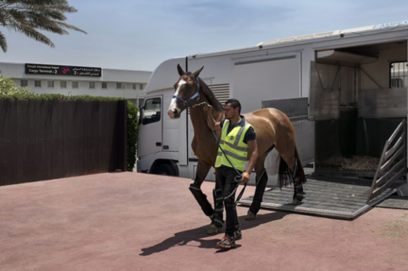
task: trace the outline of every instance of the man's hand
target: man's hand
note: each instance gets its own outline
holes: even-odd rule
[[[208,113],[207,118],[207,125],[210,130],[218,131],[222,131],[221,130],[220,122],[217,122],[214,118],[212,112],[212,106],[208,103],[203,106],[204,113]]]
[[[245,171],[242,175],[241,183],[245,183],[244,184],[248,183],[248,182],[250,178],[250,174],[246,172]]]
[[[206,103],[203,107],[204,112],[207,112],[212,109],[212,106],[211,105],[207,103],[207,105]]]

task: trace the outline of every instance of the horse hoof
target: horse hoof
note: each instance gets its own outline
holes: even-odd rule
[[[254,212],[248,211],[247,216],[246,215],[245,220],[252,221],[250,220],[255,220],[256,216],[256,214],[252,213]]]
[[[207,230],[207,234],[210,235],[214,235],[219,233],[219,229],[216,225],[212,224],[211,224]]]
[[[302,201],[296,198],[294,198],[292,202],[292,205],[298,205],[302,204]]]

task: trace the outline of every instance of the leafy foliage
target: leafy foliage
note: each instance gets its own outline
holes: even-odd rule
[[[6,94],[11,96],[19,94],[28,94],[29,92],[30,87],[20,88],[22,87],[17,87],[12,79],[7,77],[3,77],[0,73],[0,95],[2,95]]]
[[[38,31],[46,31],[62,35],[69,33],[64,29],[69,29],[81,32],[86,34],[85,31],[64,22],[68,18],[63,14],[77,12],[76,9],[68,4],[67,0],[2,0],[0,3],[0,25],[12,31],[24,33],[28,37],[40,42],[44,43],[52,47],[55,47],[54,43],[46,36]],[[5,53],[7,50],[7,45],[6,38],[2,32],[0,32],[0,46]]]
[[[137,144],[138,134],[138,109],[135,104],[131,103],[133,102],[128,101],[127,104],[127,169],[128,171],[132,171],[135,165],[136,159]]]
[[[31,99],[36,100],[72,100],[91,101],[95,100],[106,101],[123,100],[122,98],[106,97],[83,95],[68,96],[61,94],[39,94],[31,92],[21,92],[17,93],[1,93],[0,95],[0,99],[4,99],[25,100]]]

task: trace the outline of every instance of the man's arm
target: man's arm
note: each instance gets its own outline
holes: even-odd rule
[[[213,126],[214,131],[221,131],[222,129],[220,123],[215,120],[212,113],[212,106],[208,104],[207,104],[203,106],[204,112],[206,112],[208,116],[207,120],[207,124],[209,129],[212,129]]]
[[[248,146],[248,151],[249,161],[248,166],[245,172],[243,172],[241,182],[246,183],[248,183],[250,176],[251,173],[255,165],[257,160],[258,154],[257,140],[252,140],[247,142]]]

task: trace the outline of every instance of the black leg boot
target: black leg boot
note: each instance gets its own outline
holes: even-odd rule
[[[213,190],[214,202],[214,211],[212,217],[212,223],[207,231],[207,234],[214,235],[214,234],[218,234],[220,230],[220,228],[222,228],[224,224],[223,215],[223,199],[222,190],[220,189],[215,189]]]
[[[190,183],[189,189],[192,193],[198,203],[202,209],[202,210],[204,213],[206,215],[211,218],[212,218],[213,214],[213,209],[211,205],[207,199],[207,197],[202,191],[196,184],[192,183],[191,185]]]
[[[268,176],[266,170],[264,169],[259,177],[257,176],[256,186],[256,190],[254,195],[253,200],[245,220],[254,220],[259,210],[260,209],[268,179]]]
[[[298,173],[298,166],[296,161],[295,163],[295,171],[294,169],[295,174],[290,174],[293,179],[294,192],[292,204],[294,205],[298,205],[302,204],[302,202],[305,196],[305,194],[303,190],[303,186],[300,180]]]

